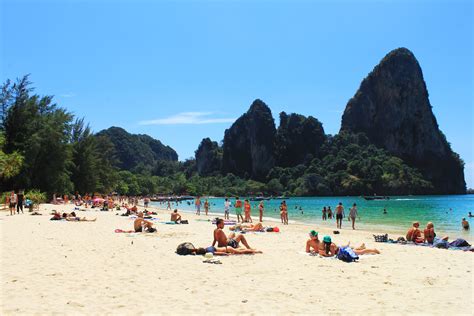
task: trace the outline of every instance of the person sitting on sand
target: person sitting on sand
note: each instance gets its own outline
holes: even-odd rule
[[[154,232],[157,230],[156,229],[152,227],[153,223],[149,221],[143,219],[143,212],[138,212],[138,217],[134,222],[134,228],[135,232],[143,232],[143,228],[144,226],[145,232]]]
[[[433,244],[437,239],[438,241],[441,239],[437,238],[436,239],[436,234],[434,230],[434,226],[432,222],[428,222],[426,228],[425,228],[423,233],[424,235],[424,242],[431,244]],[[440,240],[448,241],[449,237],[447,235]]]
[[[469,230],[470,226],[469,228],[469,223],[464,217],[462,220],[462,226],[465,230]]]
[[[171,214],[170,222],[171,221],[177,223],[179,223],[181,221],[182,217],[178,212],[178,211],[176,208]]]
[[[250,224],[238,224],[234,226],[230,226],[229,229],[229,230],[233,231],[238,230],[246,232],[257,231],[263,231],[264,229],[262,223],[258,223],[254,224],[248,223]]]
[[[225,225],[223,219],[216,219],[216,224],[217,228],[214,231],[214,238],[212,246],[215,246],[217,242],[218,247],[226,247],[239,248],[239,243],[242,242],[247,249],[252,249],[247,242],[245,236],[241,235],[242,234],[237,235],[234,233],[229,234],[229,237],[227,237],[223,230]]]
[[[318,232],[317,232],[314,230],[312,230],[309,234],[310,239],[306,241],[306,253],[315,253],[317,254],[319,252],[320,242],[318,238]]]
[[[406,235],[406,240],[409,241],[420,243],[424,242],[423,241],[423,239],[421,236],[421,232],[419,229],[419,222],[413,222],[413,226],[409,229]]]

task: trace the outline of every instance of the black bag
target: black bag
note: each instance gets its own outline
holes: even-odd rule
[[[186,242],[179,245],[178,246],[176,252],[179,255],[189,255],[193,253],[193,251],[191,251],[196,249],[192,243]]]
[[[374,238],[376,242],[388,242],[388,234],[384,234],[386,235],[373,235]]]
[[[189,224],[188,220],[182,220],[181,219],[180,224]]]

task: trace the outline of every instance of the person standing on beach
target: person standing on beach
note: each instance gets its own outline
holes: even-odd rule
[[[200,198],[198,195],[195,201],[196,213],[196,215],[200,215],[200,211],[201,203]]]
[[[204,203],[205,213],[206,217],[208,215],[209,207],[209,203],[207,199],[206,199]]]
[[[288,208],[286,202],[287,201],[283,201],[280,206],[280,210],[281,220],[284,225],[288,225]]]
[[[344,207],[342,206],[342,202],[339,202],[338,207],[337,205],[335,212],[336,214],[336,218],[337,228],[341,229],[342,227],[342,220],[345,216],[344,215]]]
[[[235,211],[238,221],[238,222],[242,221],[243,224],[244,220],[242,214],[242,201],[241,201],[238,196],[236,199],[235,206]]]
[[[470,229],[469,223],[464,217],[462,220],[462,225],[463,229],[468,230]]]
[[[9,203],[10,215],[14,215],[15,214],[15,210],[17,201],[17,196],[14,191],[11,191],[11,193],[9,199]]]
[[[18,193],[17,198],[17,214],[20,214],[20,209],[22,214],[25,212],[23,212],[24,196],[23,191],[20,190]]]
[[[244,206],[245,222],[249,222],[252,223],[251,214],[251,204],[250,206],[249,200],[246,199],[244,202]]]
[[[322,212],[322,220],[325,221],[327,220],[327,210],[325,206],[324,205]]]
[[[358,215],[356,203],[354,203],[352,208],[351,208],[349,213],[349,217],[348,219],[352,221],[352,229],[355,230],[355,221],[357,216],[358,218]]]
[[[229,219],[229,211],[231,203],[228,198],[226,198],[224,204],[224,219]]]
[[[264,208],[264,204],[263,199],[261,202],[260,200],[259,207],[259,221],[262,222],[263,222],[263,216]]]

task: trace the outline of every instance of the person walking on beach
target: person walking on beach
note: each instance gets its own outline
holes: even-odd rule
[[[262,201],[260,201],[259,206],[259,222],[263,222],[263,218],[264,206],[264,202]]]
[[[349,214],[349,218],[348,219],[352,221],[352,229],[355,230],[355,221],[357,216],[358,218],[358,215],[356,203],[355,202],[350,210]]]
[[[15,214],[15,210],[17,201],[17,196],[14,191],[11,191],[11,193],[9,199],[9,203],[10,215],[14,215]]]
[[[167,210],[171,210],[172,208],[171,207],[171,203],[168,199],[167,204]]]
[[[246,199],[244,202],[244,206],[245,222],[249,222],[252,223],[251,212],[251,206],[249,202],[250,201]]]
[[[329,205],[327,211],[328,215],[328,219],[332,219],[333,218],[333,214],[330,206]]]
[[[337,228],[341,229],[342,227],[342,219],[345,217],[344,212],[344,207],[342,206],[342,202],[339,202],[338,206],[337,206],[335,211],[336,215],[336,218]]]
[[[205,213],[206,217],[208,215],[209,207],[209,203],[207,199],[206,199],[204,203]]]
[[[196,215],[200,215],[200,211],[201,203],[200,198],[198,195],[195,201],[196,213]]]
[[[235,212],[239,223],[241,220],[243,224],[244,220],[244,219],[242,215],[242,201],[237,196],[236,201],[234,206],[235,208]]]
[[[327,210],[325,206],[324,205],[322,212],[322,220],[325,221],[327,220]]]
[[[226,198],[224,204],[224,219],[229,219],[229,211],[231,203],[228,198]]]

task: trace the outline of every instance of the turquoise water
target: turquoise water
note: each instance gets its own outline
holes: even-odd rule
[[[473,240],[473,228],[469,231],[464,231],[461,226],[461,221],[464,216],[470,222],[471,228],[474,224],[474,218],[466,217],[470,210],[474,215],[474,195],[452,195],[448,196],[394,196],[387,200],[381,200],[367,201],[360,197],[297,197],[287,199],[289,214],[289,219],[331,227],[335,227],[335,220],[322,221],[322,206],[330,206],[333,211],[339,202],[343,203],[346,215],[353,203],[357,204],[359,216],[362,218],[356,222],[356,228],[380,231],[404,231],[408,229],[413,221],[419,221],[423,229],[428,221],[432,221],[438,234],[445,233],[453,237],[461,237],[466,239]],[[265,208],[264,217],[272,217],[279,220],[279,206],[282,200],[264,200]],[[211,206],[210,213],[223,213],[224,198],[209,198]],[[190,205],[186,202],[180,203],[178,208],[189,211],[194,211],[194,206],[190,200]],[[258,202],[251,202],[252,208],[252,216],[258,216]],[[343,228],[350,228],[350,224],[346,218],[343,222]],[[385,207],[389,214],[382,214]],[[231,198],[232,203],[236,200]]]

